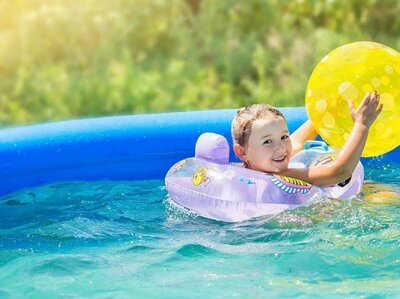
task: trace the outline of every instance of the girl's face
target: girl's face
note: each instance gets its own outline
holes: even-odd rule
[[[266,119],[258,119],[252,124],[251,133],[249,137],[247,148],[244,149],[244,160],[248,162],[250,168],[256,170],[264,172],[273,173],[279,172],[288,168],[289,160],[292,153],[292,146],[286,121],[281,117],[273,117]]]

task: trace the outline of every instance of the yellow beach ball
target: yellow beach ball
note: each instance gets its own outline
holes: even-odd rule
[[[366,157],[381,155],[397,147],[400,143],[400,54],[394,50],[382,44],[371,42],[355,42],[337,48],[323,58],[314,70],[309,80],[305,96],[307,112],[314,126],[322,138],[332,146],[342,147],[348,137],[353,125],[349,111],[347,101],[351,99],[356,109],[361,102],[367,92],[377,91],[380,95],[380,101],[384,105],[383,110],[371,127],[367,143],[362,155]]]

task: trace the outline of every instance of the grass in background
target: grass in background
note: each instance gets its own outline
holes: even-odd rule
[[[240,0],[219,1],[209,0],[128,0],[105,1],[84,0],[1,0],[0,5],[0,126],[92,116],[239,107],[254,102],[267,102],[276,106],[303,106],[307,81],[314,67],[325,54],[343,44],[359,40],[372,40],[383,43],[398,50],[400,46],[398,35],[400,28],[400,3],[395,0],[314,1]]]

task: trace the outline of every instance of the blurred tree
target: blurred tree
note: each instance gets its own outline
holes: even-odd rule
[[[84,0],[2,0],[0,6],[0,124],[7,125],[101,115],[238,107],[254,102],[266,102],[278,106],[296,106],[304,104],[304,94],[308,78],[316,64],[326,53],[343,44],[358,40],[374,40],[398,49],[400,45],[398,34],[400,27],[400,2],[393,0],[299,0],[289,1],[267,0],[232,0],[226,1],[204,0],[126,0],[106,1]]]
[[[188,5],[193,13],[193,14],[197,14],[199,12],[202,0],[186,0]]]

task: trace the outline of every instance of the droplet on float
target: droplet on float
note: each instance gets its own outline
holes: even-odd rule
[[[388,74],[392,75],[394,72],[394,70],[392,66],[388,65],[387,64],[384,68],[385,72]]]
[[[380,86],[381,84],[380,80],[378,79],[380,78],[375,77],[371,80],[371,84],[376,88]]]
[[[384,93],[380,95],[380,103],[383,104],[383,111],[389,111],[394,108],[395,101],[394,97],[390,94],[388,93]]]
[[[324,114],[322,118],[322,121],[325,126],[329,128],[333,128],[335,125],[335,118],[328,112],[324,113]]]
[[[338,90],[339,95],[341,95],[345,100],[349,100],[353,101],[357,99],[358,95],[358,90],[352,83],[348,82],[344,82],[339,85]]]
[[[316,106],[315,107],[318,112],[321,113],[325,112],[327,107],[327,101],[323,99],[320,100],[316,102]]]

